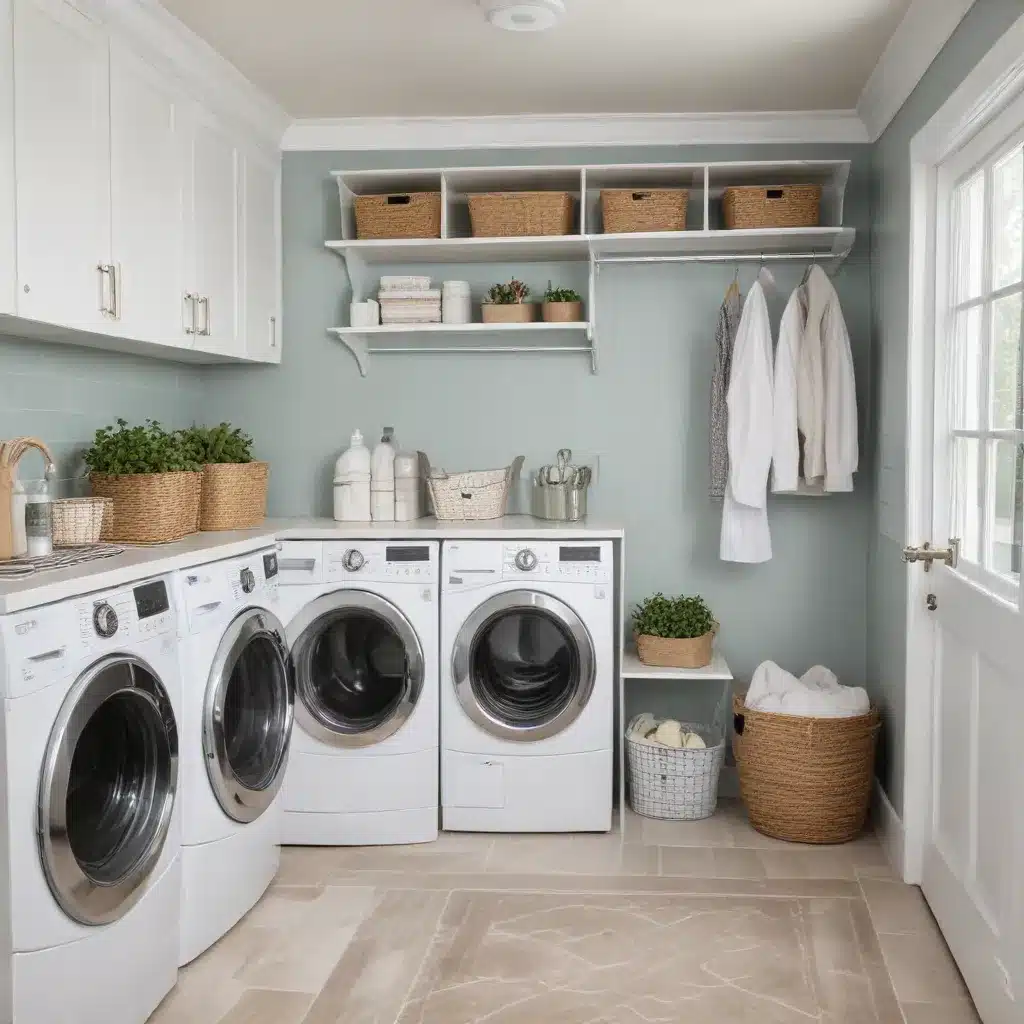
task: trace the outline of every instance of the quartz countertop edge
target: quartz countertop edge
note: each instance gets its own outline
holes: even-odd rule
[[[224,559],[240,556],[283,540],[408,540],[491,539],[554,540],[621,539],[624,535],[623,527],[598,520],[587,520],[577,523],[550,522],[523,515],[515,515],[488,521],[438,521],[432,518],[400,523],[340,523],[328,518],[286,518],[266,520],[259,528],[249,530],[199,533],[173,543],[142,547],[125,546],[121,554],[60,569],[41,571],[29,576],[12,579],[0,579],[0,614],[9,614],[134,583],[153,577]]]

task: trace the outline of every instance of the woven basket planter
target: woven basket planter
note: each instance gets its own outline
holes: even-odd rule
[[[726,229],[743,229],[813,227],[819,225],[822,189],[820,185],[788,185],[772,187],[756,186],[733,187],[725,189],[722,202]]]
[[[482,319],[484,323],[524,323],[533,322],[536,318],[536,304],[527,302],[521,303],[506,303],[502,304],[484,302],[481,307],[482,313]]]
[[[881,719],[876,709],[863,716],[843,718],[810,718],[749,710],[738,696],[733,701],[735,731],[733,746],[739,772],[741,793],[752,825],[763,834],[793,842],[816,844],[837,844],[852,840],[864,829],[873,787],[875,754]]]
[[[356,196],[354,201],[357,239],[439,238],[441,233],[441,192],[418,192],[370,196]]]
[[[642,663],[653,666],[695,669],[706,667],[712,662],[714,639],[718,627],[701,637],[680,639],[659,637],[646,634],[635,634],[635,640],[639,658]]]
[[[566,192],[541,191],[510,193],[482,193],[469,196],[469,208],[473,234],[477,237],[550,236],[571,234],[573,227],[573,203],[571,195]]]
[[[60,548],[86,546],[98,544],[102,538],[105,520],[110,517],[113,504],[112,499],[99,497],[62,499],[52,502],[53,547]]]
[[[256,527],[265,519],[269,470],[269,463],[255,461],[250,463],[208,464],[203,469],[200,520],[200,530],[207,531],[246,529]]]
[[[172,473],[116,475],[92,473],[90,479],[94,496],[110,498],[114,501],[109,515],[105,517],[101,536],[104,541],[131,543],[166,543],[198,532],[202,474],[197,472],[174,472]]]
[[[427,481],[431,501],[436,519],[444,521],[473,520],[487,520],[500,518],[505,515],[509,491],[514,481],[518,479],[524,460],[524,456],[518,456],[511,465],[502,469],[448,474],[432,470]]]
[[[582,301],[574,301],[572,302],[543,302],[542,307],[542,318],[544,322],[553,323],[574,323],[583,321]]]
[[[601,199],[604,234],[669,231],[685,231],[689,189],[655,189],[640,191],[625,189],[607,189],[601,191]]]

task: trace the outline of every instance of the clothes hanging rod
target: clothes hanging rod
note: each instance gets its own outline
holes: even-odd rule
[[[798,253],[762,253],[669,255],[635,256],[630,255],[599,257],[595,261],[600,264],[611,263],[724,263],[786,261],[801,262],[839,259],[848,254],[828,252],[800,252]]]

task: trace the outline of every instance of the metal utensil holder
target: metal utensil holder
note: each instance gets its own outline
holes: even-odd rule
[[[583,520],[587,513],[587,504],[588,486],[575,486],[571,483],[548,483],[538,476],[534,480],[532,495],[532,511],[535,518],[558,521],[573,522]]]

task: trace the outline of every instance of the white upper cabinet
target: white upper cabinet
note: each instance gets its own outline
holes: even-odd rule
[[[13,39],[10,0],[0,0],[0,315],[16,313],[16,243],[14,146]]]
[[[183,165],[181,158],[182,99],[174,81],[114,39],[110,46],[111,246],[116,275],[117,320],[108,325],[108,333],[160,344],[191,347],[183,300],[184,276],[182,257],[184,248]]]
[[[243,281],[245,353],[252,360],[277,363],[281,358],[281,323],[280,304],[281,284],[280,261],[280,161],[272,162],[247,152],[243,158]]]
[[[110,246],[109,56],[106,29],[61,0],[14,0],[15,147],[17,207],[18,314],[23,317],[90,331],[102,330],[113,316],[116,293]]]
[[[232,139],[206,111],[195,111],[192,124],[191,225],[191,261],[195,271],[191,276],[196,300],[195,348],[216,354],[243,356],[245,347],[241,326],[240,282],[241,278],[240,240],[241,200],[239,151]]]

